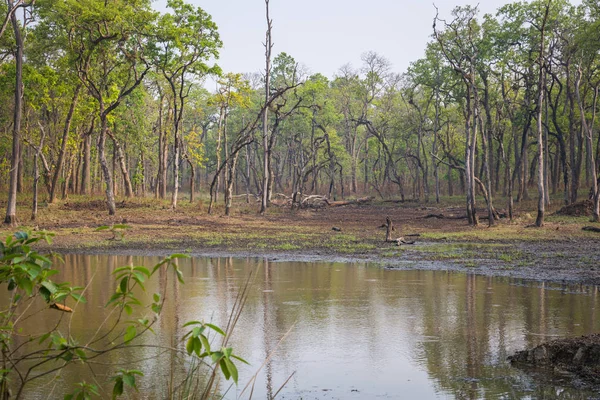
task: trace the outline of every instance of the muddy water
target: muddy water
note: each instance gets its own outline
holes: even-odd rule
[[[256,278],[231,342],[235,352],[252,363],[249,367],[240,366],[239,388],[220,385],[227,398],[235,398],[273,350],[278,349],[258,374],[253,399],[264,399],[274,395],[289,376],[294,374],[277,397],[286,399],[376,399],[495,398],[591,398],[594,394],[566,386],[560,377],[541,373],[547,379],[542,382],[508,365],[505,360],[511,352],[557,337],[581,335],[600,331],[599,294],[594,287],[550,285],[504,278],[493,278],[438,271],[387,271],[379,267],[357,264],[273,262],[260,259],[221,259],[195,258],[178,262],[186,280],[183,285],[164,273],[147,283],[147,299],[150,303],[152,293],[166,290],[167,304],[154,327],[156,332],[135,343],[153,346],[176,346],[185,331],[182,326],[187,320],[206,320],[224,327],[237,294],[249,273],[254,270]],[[29,388],[28,398],[61,398],[66,389],[80,380],[103,382],[118,368],[140,368],[146,376],[139,379],[140,392],[132,398],[165,398],[169,382],[181,381],[180,359],[162,351],[159,347],[139,347],[125,352],[110,354],[88,368],[75,367]],[[89,302],[77,306],[71,320],[64,318],[60,325],[81,343],[88,343],[106,317],[104,306],[116,287],[109,273],[116,267],[129,264],[151,266],[160,259],[152,257],[66,255],[60,278],[82,285],[89,284],[86,296]],[[46,329],[56,324],[60,313],[51,310],[27,321],[32,329]],[[111,387],[107,387],[102,395],[109,398]]]

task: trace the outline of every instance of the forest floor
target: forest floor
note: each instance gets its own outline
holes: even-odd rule
[[[134,199],[118,202],[116,216],[108,217],[103,200],[72,196],[69,200],[41,206],[37,222],[32,223],[19,216],[23,222],[21,229],[44,229],[56,233],[52,249],[57,252],[164,254],[175,252],[215,256],[255,256],[283,260],[312,261],[367,261],[391,269],[431,269],[465,271],[472,273],[559,282],[600,284],[600,233],[583,231],[582,227],[590,225],[589,216],[562,216],[553,214],[559,207],[559,199],[549,208],[544,228],[531,227],[536,216],[534,202],[518,204],[514,220],[502,219],[490,228],[484,219],[477,228],[469,226],[466,219],[457,219],[465,215],[462,198],[445,199],[443,205],[416,203],[373,202],[369,204],[292,211],[287,207],[271,207],[265,216],[257,214],[258,205],[237,200],[231,217],[225,217],[221,206],[217,207],[212,215],[208,215],[206,203],[201,200],[193,204],[181,200],[176,211],[169,210],[169,202],[152,199]],[[385,243],[385,220],[388,215],[396,227],[395,236],[413,240],[416,244],[398,246],[393,243]],[[124,236],[113,241],[113,234],[107,230],[97,231],[98,227],[113,224],[127,224]],[[2,226],[0,236],[4,237],[15,230]],[[18,210],[26,210],[27,204],[24,200]],[[480,217],[486,216],[483,209],[477,211]]]

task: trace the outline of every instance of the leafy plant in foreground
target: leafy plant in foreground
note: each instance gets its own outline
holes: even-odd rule
[[[116,268],[112,273],[117,283],[115,291],[105,306],[106,311],[115,318],[107,318],[94,329],[92,337],[79,337],[77,333],[71,332],[69,323],[60,324],[77,313],[77,305],[86,301],[83,295],[88,289],[63,282],[55,282],[49,279],[58,273],[49,258],[34,251],[32,245],[44,240],[51,244],[52,234],[47,232],[18,232],[0,243],[0,283],[5,284],[9,294],[8,304],[0,310],[0,396],[4,399],[24,397],[26,386],[33,381],[59,373],[66,367],[73,364],[92,366],[95,360],[104,355],[126,349],[144,335],[153,333],[153,325],[158,321],[165,302],[165,293],[153,293],[151,304],[144,305],[136,294],[146,290],[145,284],[159,269],[172,270],[180,283],[184,283],[183,275],[178,266],[178,259],[187,258],[185,254],[174,254],[165,258],[151,269],[133,265]],[[190,359],[187,365],[192,370],[177,387],[184,387],[189,396],[190,392],[204,393],[203,398],[215,391],[216,374],[220,368],[226,380],[238,381],[238,372],[233,360],[245,362],[226,345],[231,329],[225,332],[215,325],[198,321],[191,321],[182,326],[190,329],[184,337],[186,351],[162,346],[148,346],[166,352],[187,355]],[[136,378],[144,376],[141,370],[134,369],[118,369],[112,377],[112,395],[114,399],[124,394],[127,389],[138,391]],[[23,322],[33,316],[38,317],[52,309],[62,312],[57,322],[51,329],[41,333],[31,333]],[[74,391],[64,396],[66,400],[84,400],[101,396],[101,390],[97,385],[81,382],[75,385]],[[211,349],[210,332],[223,337],[222,345],[216,350]],[[200,387],[199,372],[201,367],[206,367],[207,380],[204,387]],[[136,343],[136,347],[144,347],[144,344]]]

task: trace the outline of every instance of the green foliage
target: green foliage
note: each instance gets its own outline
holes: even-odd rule
[[[130,265],[116,268],[112,273],[116,283],[116,288],[106,305],[105,309],[116,311],[117,319],[100,338],[77,338],[60,330],[60,325],[40,334],[33,334],[22,330],[18,322],[26,318],[36,297],[40,297],[47,306],[37,312],[43,312],[51,308],[70,314],[77,312],[66,305],[66,301],[85,302],[85,298],[81,295],[83,288],[70,286],[67,282],[53,282],[49,278],[59,272],[52,268],[51,259],[38,253],[31,246],[44,239],[49,243],[53,234],[46,232],[17,232],[0,244],[0,283],[6,284],[10,294],[9,308],[0,312],[0,346],[3,350],[0,360],[2,367],[0,378],[0,391],[5,394],[16,384],[19,395],[23,392],[26,384],[47,374],[36,370],[53,361],[56,372],[73,363],[85,364],[104,354],[124,350],[143,335],[153,333],[153,326],[161,312],[165,299],[164,293],[153,293],[152,303],[146,306],[140,300],[139,293],[145,291],[145,284],[159,269],[172,270],[179,281],[183,284],[183,275],[178,266],[178,260],[190,257],[183,254],[174,254],[165,258],[151,269]],[[230,347],[225,346],[227,334],[215,324],[191,321],[182,326],[191,328],[182,340],[195,366],[202,365],[210,366],[207,373],[214,376],[219,368],[226,379],[231,379],[237,384],[239,376],[234,360],[246,362],[234,353]],[[112,399],[125,395],[127,387],[137,392],[137,378],[143,377],[143,373],[136,369],[118,369],[112,377]],[[92,399],[101,395],[98,386],[81,382],[76,384],[73,392],[66,395],[65,399]],[[21,356],[13,352],[15,346],[21,346],[13,341],[17,335],[32,347]],[[223,345],[217,350],[211,350],[209,331],[223,337]],[[23,375],[21,363],[31,359],[37,362]],[[147,307],[155,314],[152,320],[144,316]],[[30,306],[19,307],[22,303]]]
[[[99,391],[97,386],[93,384],[89,384],[85,382],[74,384],[77,388],[73,393],[65,395],[63,400],[90,400],[95,397],[99,397],[100,395]]]

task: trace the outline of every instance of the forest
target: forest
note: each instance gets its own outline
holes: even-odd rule
[[[496,197],[512,216],[514,202],[538,198],[536,226],[541,226],[550,200],[568,205],[588,197],[593,200],[593,219],[598,222],[600,143],[597,118],[600,77],[600,4],[590,0],[576,6],[564,0],[516,2],[501,7],[495,15],[480,15],[476,7],[456,7],[450,16],[440,16],[432,6],[432,34],[423,58],[413,62],[406,72],[396,73],[385,56],[372,52],[363,53],[361,66],[342,65],[333,78],[310,71],[288,53],[273,54],[273,22],[266,2],[265,70],[252,73],[222,71],[217,62],[222,45],[216,22],[203,10],[179,0],[169,0],[167,12],[157,13],[147,0],[40,0],[33,2],[7,0],[1,34],[0,95],[5,106],[0,111],[0,191],[8,194],[5,223],[13,225],[36,218],[38,203],[51,204],[70,195],[104,195],[108,214],[116,214],[115,199],[151,196],[169,200],[172,210],[184,199],[194,202],[199,193],[210,196],[210,208],[221,201],[228,216],[236,196],[257,202],[257,210],[264,214],[276,198],[286,199],[293,208],[303,208],[310,196],[318,195],[333,200],[368,194],[383,199],[439,203],[442,196],[464,196],[469,224],[478,225],[476,196],[483,196],[489,225],[498,220]],[[33,205],[21,205],[17,220],[17,197],[27,194]],[[218,90],[210,92],[204,83],[208,77],[218,82]]]
[[[445,16],[432,4],[429,38],[422,57],[398,72],[383,53],[363,52],[359,66],[343,62],[333,77],[311,70],[287,50],[276,47],[278,21],[267,0],[261,0],[264,67],[258,71],[224,71],[219,65],[223,43],[218,24],[204,9],[183,0],[167,0],[165,10],[157,11],[150,0],[5,0],[0,7],[0,206],[6,209],[0,244],[0,283],[7,293],[0,300],[0,398],[80,398],[119,397],[202,399],[253,397],[273,399],[281,392],[289,398],[368,398],[402,396],[412,398],[592,398],[600,392],[599,329],[600,239],[600,1],[539,0],[511,2],[484,16],[476,6],[459,6]],[[239,319],[241,335],[231,336]]]

